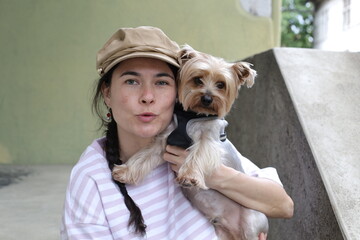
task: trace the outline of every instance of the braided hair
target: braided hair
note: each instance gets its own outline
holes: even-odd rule
[[[101,120],[101,124],[100,128],[105,127],[105,136],[106,136],[104,148],[109,168],[112,172],[115,164],[121,165],[120,154],[119,141],[117,129],[117,124],[113,118],[108,123],[103,117],[102,110],[102,88],[104,83],[106,87],[110,87],[112,74],[117,65],[105,74],[105,75],[101,77],[96,86],[92,106],[93,111],[98,115]],[[146,233],[146,226],[140,209],[129,195],[126,188],[125,184],[112,179],[117,186],[119,187],[120,191],[124,198],[124,202],[126,206],[130,213],[128,224],[129,227],[133,227],[134,231],[138,234],[144,236]],[[112,115],[111,109],[109,109],[109,110]]]

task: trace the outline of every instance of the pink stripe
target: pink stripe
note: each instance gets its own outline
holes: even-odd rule
[[[71,183],[70,184],[70,188],[73,189],[77,182],[80,180],[82,181],[80,185],[80,189],[82,189],[84,182],[85,179],[88,180],[86,177],[87,175],[88,177],[97,173],[101,173],[105,171],[104,170],[100,168],[99,170],[99,168],[92,170],[88,170],[91,168],[97,165],[98,164],[100,164],[101,159],[97,158],[96,158],[86,164],[80,168],[79,169],[75,168],[74,169]]]
[[[98,216],[104,216],[103,208],[102,204],[101,203],[100,201],[99,204],[97,206],[95,212],[94,210],[94,215],[95,217]],[[105,225],[107,224],[106,219],[105,217],[104,217],[103,222],[101,222],[95,221],[96,224],[100,224]],[[97,219],[93,219],[95,220]]]
[[[126,219],[126,221],[124,221],[114,226],[111,226],[112,231],[114,232],[118,232],[124,229],[127,229],[128,227],[128,220],[130,219]]]
[[[110,232],[107,230],[103,230],[105,231],[96,232],[90,233],[92,234],[87,233],[83,233],[72,235],[70,235],[70,239],[93,239],[95,237],[102,239],[106,237],[112,237]]]
[[[87,173],[87,175],[92,176],[94,176],[98,174],[102,176],[103,178],[101,179],[105,179],[106,176],[107,180],[111,175],[110,174],[110,170],[106,171],[108,170],[103,168],[98,168],[96,169],[95,169]],[[95,163],[98,164],[100,163]]]
[[[108,176],[105,177],[104,175],[104,178],[98,179],[96,181],[98,186],[105,185],[109,184],[110,183],[109,178]],[[110,174],[109,175],[110,177]]]
[[[85,177],[81,179],[81,182],[79,187],[77,191],[72,194],[75,196],[73,196],[75,200],[73,205],[74,211],[74,212],[78,210],[79,209],[84,210],[82,209],[83,205],[83,201],[84,197],[82,193],[82,192],[85,187],[89,182],[90,179],[87,177]],[[78,180],[80,180],[79,178]],[[73,190],[75,190],[74,188]]]
[[[134,185],[126,185],[128,189],[129,192],[136,192],[140,190],[137,190],[143,188],[147,190],[146,191],[142,191],[137,193],[132,196],[134,199],[137,198],[142,198],[146,197],[150,193],[154,192],[164,185],[165,184],[167,184],[167,180],[166,176],[167,170],[168,169],[164,168],[159,172],[152,176],[148,179],[144,179],[148,182],[152,182],[152,183],[161,181],[161,182],[157,184],[160,184],[160,186],[158,185],[149,184],[136,186]]]
[[[180,212],[176,214],[176,218],[181,219],[183,218],[188,214],[193,212],[193,208],[190,206],[188,206],[185,208]]]
[[[143,208],[146,208],[150,205],[148,204],[153,204],[159,201],[159,197],[154,197],[157,195],[154,195],[154,193],[161,194],[161,199],[165,199],[167,196],[167,192],[164,192],[163,189],[167,187],[167,183],[165,182],[164,182],[159,185],[152,188],[138,195],[133,196],[133,199],[139,200],[142,199],[147,199],[145,198],[150,196],[148,195],[153,195],[155,196],[151,196],[156,198],[149,200],[141,204],[142,209]],[[161,189],[162,191],[160,192],[159,190]],[[156,202],[153,201],[157,200],[156,201]]]
[[[187,222],[181,227],[178,230],[179,233],[181,233],[185,231],[187,229],[192,226],[198,221],[200,220],[198,216],[195,216],[195,217],[191,219]]]
[[[76,165],[73,169],[72,174],[72,180],[70,184],[70,188],[73,189],[75,185],[79,178],[81,179],[81,175],[82,177],[86,171],[85,171],[89,166],[93,164],[93,162],[97,161],[97,159],[95,159],[90,162],[79,168],[76,167]],[[80,161],[79,162],[80,164]]]
[[[163,239],[167,239],[169,238],[167,230],[166,232],[164,232],[166,231],[162,232],[148,238],[148,240],[156,240]]]
[[[72,210],[68,197],[69,194],[68,193],[65,199],[64,210],[65,213],[63,217],[64,219],[66,215],[68,217],[70,218],[72,215]],[[67,191],[69,191],[68,189]]]
[[[199,236],[201,233],[206,232],[206,231],[209,227],[209,222],[204,221],[204,223],[198,227],[195,231],[191,233],[191,236]],[[210,234],[202,239],[206,240],[211,239],[213,239],[210,237],[214,237],[212,233],[210,231]]]
[[[121,206],[124,202],[123,203],[123,198],[120,192],[119,194],[118,192],[119,198],[113,201],[109,202],[106,203],[105,206],[106,204],[106,209],[110,209],[117,206]]]
[[[85,200],[88,205],[89,206],[93,206],[95,205],[91,204],[93,202],[94,198],[94,197],[91,197],[97,194],[98,193],[96,188],[94,187],[92,187],[88,193],[87,197],[86,195],[86,200]],[[87,214],[90,214],[85,210],[87,209],[82,209],[82,212],[80,216],[80,219],[84,220]],[[96,203],[96,209],[100,203],[99,202],[98,200]],[[97,196],[95,197],[97,198],[99,197]]]
[[[156,214],[161,214],[168,210],[167,208],[166,210],[166,206],[165,206],[149,212],[143,215],[145,219],[151,219],[151,217],[158,215]],[[153,208],[150,205],[149,209]]]
[[[167,203],[163,200],[166,198],[166,194],[163,194],[145,204],[140,205],[142,212],[146,211],[149,207],[150,210],[156,203],[160,203],[160,204],[164,202]],[[130,212],[126,209],[122,209],[122,210],[113,214],[107,216],[109,221],[110,222],[115,219],[119,219],[120,217],[128,214]],[[168,209],[164,209],[164,207],[158,208],[160,209],[155,210],[143,215],[144,219],[146,219],[150,220],[152,215],[153,217],[155,213],[162,213]],[[116,225],[112,228],[116,231],[118,231],[126,227],[128,223],[128,219],[127,218],[126,221]],[[164,224],[164,220],[162,219],[158,221],[151,224],[152,229],[153,228],[161,225]]]
[[[104,197],[106,197],[114,195],[119,195],[119,200],[121,195],[122,196],[120,192],[115,188],[110,188],[112,189],[109,189],[101,191],[101,195]]]
[[[129,210],[126,208],[124,209],[122,209],[116,212],[115,212],[112,214],[107,215],[107,218],[110,223],[113,220],[117,220],[121,218],[122,216],[127,215],[129,214]],[[124,217],[125,222],[129,221],[127,220],[129,219],[125,219]]]

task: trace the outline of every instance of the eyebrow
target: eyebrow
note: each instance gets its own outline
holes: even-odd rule
[[[167,73],[160,73],[155,76],[157,77],[168,77],[174,79],[174,77]]]
[[[137,72],[132,71],[128,71],[123,73],[122,72],[121,77],[127,75],[136,76],[140,76],[142,75]],[[159,73],[154,76],[158,77],[168,77],[174,79],[174,77],[169,74],[164,72],[165,73]]]
[[[139,76],[140,76],[140,74],[136,72],[132,71],[128,71],[123,73],[122,72],[121,77],[126,75]]]

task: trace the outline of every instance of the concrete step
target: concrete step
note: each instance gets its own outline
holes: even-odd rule
[[[359,239],[360,233],[360,143],[360,53],[338,52],[328,52],[310,49],[277,48],[249,57],[246,61],[253,63],[258,75],[253,89],[243,88],[232,112],[228,117],[229,122],[228,133],[229,137],[243,154],[253,160],[262,167],[273,166],[277,168],[285,187],[295,202],[295,217],[289,220],[272,220],[270,224],[270,239]]]

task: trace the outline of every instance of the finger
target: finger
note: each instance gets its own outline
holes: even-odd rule
[[[167,145],[165,149],[168,153],[178,156],[187,156],[188,152],[187,150],[180,147],[169,145]]]
[[[183,161],[181,159],[179,156],[172,154],[168,152],[165,152],[163,155],[163,159],[168,162],[172,164],[178,165],[179,164]]]
[[[169,163],[170,164],[170,168],[175,172],[178,172],[179,170],[179,165],[177,163],[177,156],[175,156],[166,152],[163,155],[163,159]]]
[[[268,235],[264,233],[260,233],[259,236],[259,240],[266,240],[267,236]]]
[[[170,164],[170,168],[175,172],[178,173],[179,169],[178,165],[174,164]]]

